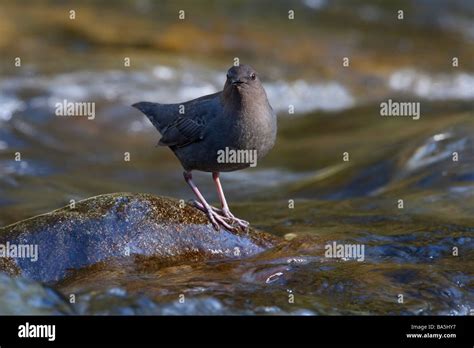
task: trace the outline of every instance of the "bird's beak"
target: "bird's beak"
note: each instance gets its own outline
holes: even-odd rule
[[[234,85],[239,85],[244,83],[245,82],[238,79],[231,79],[231,84]]]

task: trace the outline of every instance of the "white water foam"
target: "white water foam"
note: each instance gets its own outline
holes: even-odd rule
[[[4,79],[0,88],[0,103],[3,107],[0,113],[0,119],[9,120],[14,112],[24,109],[26,103],[17,97],[25,89],[39,91],[37,95],[28,100],[30,107],[45,107],[54,108],[56,103],[61,102],[65,99],[72,101],[101,101],[118,102],[122,104],[129,105],[142,100],[159,102],[176,103],[192,99],[221,90],[225,82],[225,78],[222,73],[200,67],[194,67],[192,72],[160,65],[145,71],[129,71],[111,70],[102,72],[80,71],[49,76],[30,77],[23,76]],[[295,114],[300,114],[316,110],[335,111],[352,107],[355,103],[354,99],[348,90],[340,84],[334,81],[312,82],[301,80],[290,82],[280,80],[272,82],[264,83],[270,102],[277,113],[288,114],[289,105],[293,105]]]
[[[404,92],[412,94],[431,100],[446,100],[450,99],[457,100],[465,100],[474,99],[474,75],[462,72],[451,74],[441,74],[431,75],[411,69],[401,69],[392,73],[388,81],[388,85],[392,90]]]

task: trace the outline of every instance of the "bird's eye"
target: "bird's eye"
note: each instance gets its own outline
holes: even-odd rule
[[[253,72],[250,76],[251,79],[254,80],[256,79],[256,74],[254,73]]]

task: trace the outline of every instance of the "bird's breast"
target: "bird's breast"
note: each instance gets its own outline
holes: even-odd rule
[[[236,147],[241,149],[256,150],[259,157],[265,156],[275,143],[276,133],[276,119],[271,110],[263,112],[259,110],[254,112],[249,112],[243,116],[237,117],[231,132],[235,140],[236,138]]]

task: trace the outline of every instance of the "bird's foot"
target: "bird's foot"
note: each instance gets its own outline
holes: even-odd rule
[[[249,228],[250,223],[247,221],[236,217],[231,213],[229,209],[224,209],[222,210],[221,210],[225,217],[226,217],[232,221],[232,222],[236,223],[242,228],[245,230]]]
[[[225,228],[230,231],[235,231],[236,227],[232,225],[227,222],[225,217],[222,216],[210,208],[206,213],[209,219],[216,230],[219,231],[219,230],[221,226]]]
[[[193,201],[193,205],[197,208],[205,213],[213,226],[215,230],[219,230],[221,226],[231,231],[235,231],[236,228],[228,223],[226,217],[219,214],[219,209],[209,206],[205,207],[201,203],[197,201]]]
[[[209,206],[209,211],[203,206],[201,202],[194,200],[192,202],[194,206],[208,215],[208,216],[212,223],[214,218],[219,221],[224,221],[221,225],[228,229],[228,230],[235,231],[236,227],[229,224],[237,224],[239,228],[244,229],[242,230],[247,230],[250,224],[246,221],[235,217],[228,209],[226,210],[216,208],[212,206]],[[213,222],[214,228],[215,226]]]
[[[204,213],[208,213],[202,204],[202,203],[196,200],[192,200],[187,203],[189,203],[198,209],[204,212]],[[224,217],[222,210],[213,206],[210,206],[211,209],[216,213]]]

